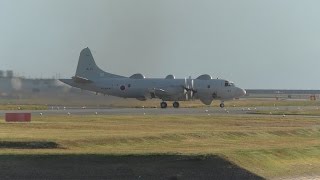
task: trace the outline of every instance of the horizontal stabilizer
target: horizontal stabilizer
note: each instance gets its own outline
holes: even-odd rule
[[[72,77],[72,78],[75,83],[82,83],[83,84],[92,83],[92,81],[86,78],[81,77],[77,76],[76,76]]]
[[[71,79],[59,79],[59,81],[60,81],[71,86],[76,86],[77,84]]]

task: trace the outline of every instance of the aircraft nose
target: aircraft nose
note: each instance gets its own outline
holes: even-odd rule
[[[244,89],[238,88],[236,91],[236,96],[239,97],[246,95],[246,91]]]

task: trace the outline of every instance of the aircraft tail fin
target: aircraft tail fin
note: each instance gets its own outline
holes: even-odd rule
[[[95,62],[91,52],[89,48],[86,48],[81,51],[80,55],[76,72],[75,77],[81,77],[89,80],[93,80],[99,78],[123,78],[123,76],[121,76],[109,73],[102,70],[97,66]]]

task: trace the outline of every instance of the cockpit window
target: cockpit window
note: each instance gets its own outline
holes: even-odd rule
[[[225,85],[226,87],[229,86],[235,86],[234,83],[227,81],[225,81]]]

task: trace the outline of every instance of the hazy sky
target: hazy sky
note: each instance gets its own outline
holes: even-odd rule
[[[147,77],[164,77],[171,73],[178,77],[183,78],[190,75],[194,77],[206,73],[216,77],[230,79],[242,88],[269,88],[320,89],[320,0],[314,0],[207,0],[24,0],[0,0],[0,69],[4,70],[11,69],[23,76],[36,78],[45,77],[52,77],[58,74],[65,78],[73,76],[76,68],[79,54],[82,48],[89,47],[92,51],[97,63],[101,68],[110,72],[128,76],[138,72],[142,73]]]

